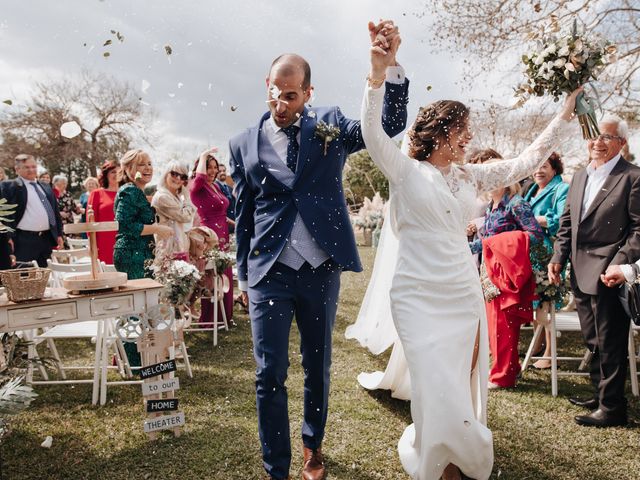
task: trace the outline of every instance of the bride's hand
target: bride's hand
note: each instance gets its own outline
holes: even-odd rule
[[[579,87],[566,97],[563,107],[560,113],[560,115],[563,120],[570,121],[575,117],[576,99],[579,94],[583,92],[584,87]]]

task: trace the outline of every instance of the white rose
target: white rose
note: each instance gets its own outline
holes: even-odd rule
[[[581,39],[577,39],[575,43],[574,44],[574,50],[576,53],[580,53],[582,51],[583,47],[583,43]]]

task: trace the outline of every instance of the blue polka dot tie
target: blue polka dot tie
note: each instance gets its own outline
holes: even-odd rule
[[[297,139],[297,134],[299,130],[299,126],[291,125],[281,129],[286,135],[288,139],[287,153],[286,162],[287,166],[291,171],[295,173],[296,171],[297,162],[299,150],[299,145]]]

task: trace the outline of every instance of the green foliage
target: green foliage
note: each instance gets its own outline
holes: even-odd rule
[[[373,162],[369,154],[366,150],[362,150],[349,156],[347,161],[347,165],[344,172],[343,186],[348,204],[352,206],[360,206],[364,201],[364,197],[373,198],[376,192],[379,192],[382,198],[386,200],[389,198],[389,185],[388,181],[384,175]]]
[[[14,204],[7,204],[7,200],[4,198],[0,198],[0,232],[10,232],[14,230],[7,226],[6,227],[6,222],[8,222],[11,216],[15,213],[15,209],[16,205]]]

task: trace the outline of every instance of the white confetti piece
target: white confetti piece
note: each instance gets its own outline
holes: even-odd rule
[[[52,436],[47,436],[43,442],[41,443],[41,447],[46,448],[51,448],[53,440]]]
[[[271,86],[269,90],[272,98],[278,100],[282,92],[275,84]]]
[[[62,124],[60,128],[60,132],[63,137],[71,139],[77,136],[81,133],[81,127],[74,121],[69,121],[71,122],[66,122]]]
[[[179,89],[183,87],[185,85],[181,82],[178,82],[177,86],[178,88]]]
[[[266,180],[266,177],[264,177],[261,182],[261,184],[265,184]]]
[[[206,106],[209,104],[205,101],[202,101],[201,104],[202,106]]]
[[[143,78],[141,86],[141,90],[143,94],[146,94],[150,86],[150,82],[144,79]]]
[[[174,98],[175,97],[175,93],[168,93],[168,95],[170,98]]]

